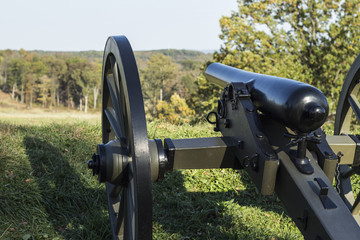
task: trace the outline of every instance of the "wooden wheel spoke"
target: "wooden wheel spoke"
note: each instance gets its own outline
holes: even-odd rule
[[[110,56],[110,61],[112,73],[114,78],[114,82],[117,84],[121,83],[120,82],[119,74],[118,70],[118,66],[115,58],[113,57],[115,56]]]
[[[124,222],[125,204],[125,193],[126,189],[124,188],[122,188],[120,199],[121,199],[120,202],[119,210],[117,220],[116,229],[115,227],[116,232],[118,232],[120,236],[123,236],[124,234]]]
[[[111,74],[112,72],[111,78],[107,77],[106,78],[106,79],[109,89],[113,105],[115,109],[117,114],[119,117],[123,117],[121,110],[121,99],[122,101],[120,94],[120,85],[119,77],[117,69],[117,65],[115,60],[113,56],[110,56]]]
[[[106,77],[106,79],[108,86],[110,94],[111,99],[114,107],[113,107],[115,111],[115,118],[117,122],[123,122],[123,117],[124,117],[121,105],[120,104],[123,99],[122,98],[122,97],[117,95],[117,94],[119,91],[119,90],[116,85],[117,85],[115,80],[114,82],[114,79],[110,80],[110,78]],[[120,136],[125,137],[125,133],[124,126],[121,124],[119,124],[119,128]],[[120,139],[120,138],[118,135],[117,137]]]
[[[135,230],[135,211],[134,192],[135,188],[134,179],[132,175],[132,166],[130,166],[129,169],[129,181],[126,193],[126,200],[125,198],[126,203],[125,203],[127,210],[126,208],[125,225],[125,236],[127,236],[127,239],[132,239],[134,238]]]
[[[115,109],[111,107],[107,107],[104,111],[111,126],[114,131],[116,136],[118,139],[122,139],[123,137],[121,130],[121,128],[119,122],[117,121]]]
[[[355,201],[354,202],[353,206],[351,210],[352,214],[355,215],[359,214],[360,208],[360,194],[357,195],[359,196],[357,196]]]
[[[106,77],[106,80],[109,90],[112,103],[118,115],[119,113],[120,115],[119,104],[119,96],[117,94],[117,90],[118,92],[117,86],[115,84],[113,79],[109,77]]]
[[[360,121],[360,104],[355,95],[353,94],[352,94],[348,97],[348,101],[355,114],[358,121],[359,123]]]
[[[116,196],[108,198],[109,212],[110,221],[112,225],[112,229],[116,230],[115,226],[116,228],[115,224],[117,223],[118,219],[119,211],[121,207],[121,200],[119,195]],[[111,196],[111,193],[116,186],[112,184],[107,182],[106,185],[106,189],[108,197],[109,196]]]
[[[114,186],[114,187],[110,193],[111,198],[112,197],[115,197],[119,195],[123,189],[124,188],[120,185],[116,185],[118,186]]]

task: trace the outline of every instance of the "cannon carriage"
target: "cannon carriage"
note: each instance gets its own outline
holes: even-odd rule
[[[217,63],[212,63],[207,67],[205,75],[209,81],[223,88],[222,93],[219,97],[217,110],[208,114],[207,118],[210,124],[214,124],[214,131],[220,131],[223,137],[184,139],[148,139],[143,99],[137,67],[131,46],[125,36],[117,36],[108,38],[104,51],[102,81],[102,143],[98,145],[97,152],[87,164],[101,182],[105,183],[113,239],[152,239],[152,183],[164,179],[165,173],[177,169],[222,168],[245,169],[257,187],[263,195],[270,195],[275,192],[306,239],[360,239],[359,198],[354,199],[351,186],[350,176],[359,173],[360,161],[360,141],[357,136],[351,133],[352,115],[360,120],[360,104],[356,97],[359,91],[360,65],[360,57],[356,59],[347,76],[342,90],[336,115],[334,136],[327,136],[321,129],[328,116],[329,109],[326,97],[315,87],[293,80],[247,72]],[[332,186],[335,179],[336,189]]]

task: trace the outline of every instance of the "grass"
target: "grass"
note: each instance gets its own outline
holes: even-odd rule
[[[104,207],[105,197],[103,193],[104,188],[95,181],[88,173],[84,162],[94,147],[93,143],[99,139],[99,127],[85,123],[69,124],[52,124],[38,126],[32,125],[17,125],[1,122],[0,128],[0,236],[5,239],[20,239],[24,238],[43,239],[104,239],[108,231],[106,211]]]
[[[86,121],[77,118],[47,117],[46,119],[16,114],[12,116],[0,116],[0,239],[110,239],[110,233],[104,184],[98,183],[87,168],[86,163],[101,140],[101,127],[99,121],[91,118]],[[228,169],[204,169],[176,171],[167,174],[163,182],[153,184],[153,239],[303,239],[302,235],[286,213],[282,205],[275,196],[265,197],[260,195],[245,172]],[[149,138],[180,138],[217,136],[207,123],[194,126],[178,126],[157,122],[148,123]]]

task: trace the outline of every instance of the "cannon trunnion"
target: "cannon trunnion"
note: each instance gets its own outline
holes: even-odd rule
[[[134,57],[129,43],[124,36],[109,38],[105,48],[103,70],[103,100],[102,123],[103,143],[98,145],[98,151],[88,163],[94,175],[99,175],[99,182],[105,182],[109,206],[109,214],[113,239],[152,239],[152,210],[151,183],[162,180],[166,173],[175,169],[220,168],[245,169],[263,195],[270,195],[275,192],[306,239],[359,239],[360,234],[358,210],[360,200],[353,198],[349,176],[357,172],[357,168],[350,167],[360,165],[360,141],[352,135],[327,136],[320,128],[327,119],[329,109],[326,97],[317,89],[309,85],[292,80],[247,72],[217,63],[209,64],[204,75],[210,81],[224,88],[219,98],[217,110],[208,114],[207,120],[214,125],[214,130],[222,133],[223,137],[186,139],[148,139],[140,82]],[[341,192],[332,187],[334,176],[340,183]]]

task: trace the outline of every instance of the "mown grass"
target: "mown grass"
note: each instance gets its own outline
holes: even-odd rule
[[[111,239],[110,234],[104,185],[98,183],[87,168],[86,163],[101,140],[101,127],[99,121],[90,123],[76,119],[71,121],[53,120],[35,122],[24,119],[19,119],[14,116],[15,121],[10,118],[0,120],[0,239]],[[282,205],[275,196],[265,197],[259,194],[245,172],[228,169],[208,170],[210,169],[174,171],[167,174],[163,182],[153,184],[153,239],[303,239],[302,235],[287,215]],[[149,138],[179,138],[216,136],[210,125],[202,124],[194,126],[175,126],[163,123],[153,122],[148,125]]]

